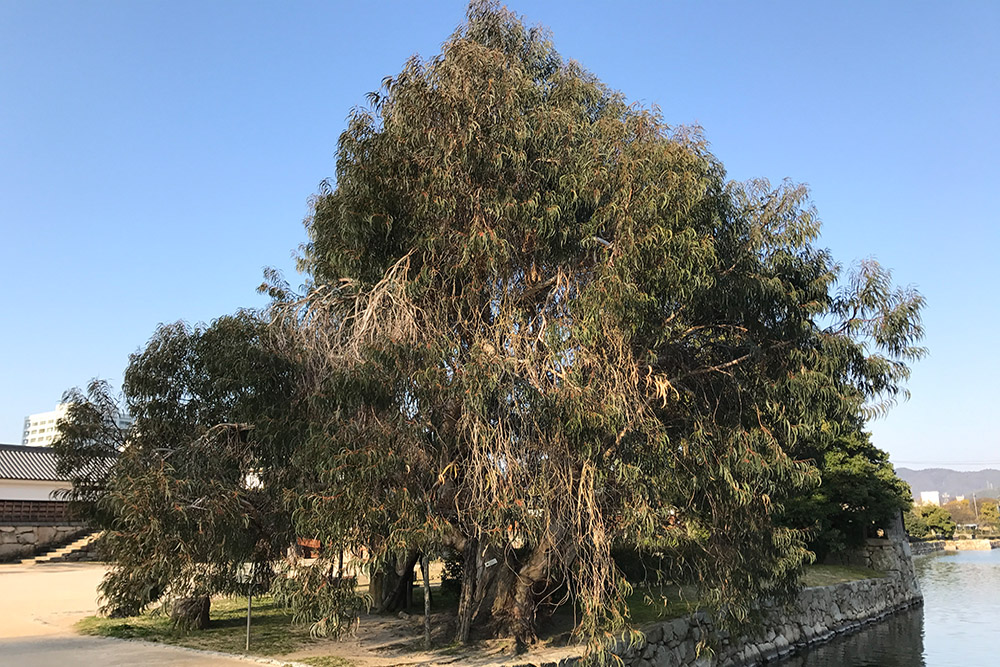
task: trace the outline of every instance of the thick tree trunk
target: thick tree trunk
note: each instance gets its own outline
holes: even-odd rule
[[[538,595],[548,587],[548,581],[550,558],[550,548],[546,545],[541,545],[534,550],[507,587],[501,593],[493,607],[498,629],[514,636],[518,654],[525,652],[537,639],[536,615]]]
[[[387,573],[383,570],[371,572],[369,581],[368,590],[370,596],[376,609],[381,609],[387,595],[387,590],[390,586],[387,581]]]
[[[210,597],[206,595],[181,598],[175,601],[172,606],[171,617],[175,627],[184,631],[195,629],[202,630],[208,627],[210,615]]]
[[[548,560],[543,557],[540,565],[532,566],[533,560],[523,566],[512,557],[512,552],[505,553],[494,547],[481,547],[473,540],[468,540],[463,551],[464,566],[456,636],[456,642],[463,643],[468,641],[472,628],[487,628],[499,635],[516,635],[515,627],[525,627],[524,623],[517,624],[513,619],[526,617],[528,630],[519,632],[524,642],[534,641],[534,603],[536,599],[532,592],[535,583],[546,581]],[[525,577],[531,577],[527,592],[522,592],[520,602],[522,612],[516,612],[518,586]]]
[[[497,549],[489,548],[485,554],[481,554],[477,562],[478,568],[477,572],[478,580],[474,610],[473,624],[494,627],[493,619],[497,606],[498,600],[502,599],[514,583],[519,566],[511,554],[501,552]]]
[[[477,579],[477,567],[478,541],[469,537],[465,542],[463,550],[463,572],[458,613],[458,620],[455,641],[460,644],[464,644],[468,642],[474,614],[474,607]]]
[[[408,610],[412,604],[412,590],[414,578],[414,568],[420,556],[419,552],[411,551],[401,560],[395,569],[385,572],[382,582],[382,588],[383,598],[381,604],[376,608],[379,612]]]

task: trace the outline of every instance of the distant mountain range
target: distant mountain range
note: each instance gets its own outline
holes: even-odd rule
[[[932,468],[917,470],[900,467],[896,467],[896,474],[910,485],[915,497],[919,498],[920,491],[938,491],[952,496],[963,495],[969,497],[974,493],[980,497],[1000,497],[1000,470],[992,469],[964,472],[941,468]]]

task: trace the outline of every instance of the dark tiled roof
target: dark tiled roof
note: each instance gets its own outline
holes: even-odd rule
[[[69,476],[58,474],[56,457],[54,451],[48,447],[13,445],[0,444],[0,479],[32,480],[39,481],[69,481]]]

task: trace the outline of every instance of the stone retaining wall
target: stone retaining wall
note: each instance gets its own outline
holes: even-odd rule
[[[0,525],[0,562],[9,561],[31,556],[45,547],[66,542],[72,538],[83,533],[86,529],[80,525]]]
[[[715,626],[709,615],[704,612],[645,628],[645,644],[630,649],[624,648],[616,651],[626,667],[752,667],[774,662],[805,648],[857,630],[899,611],[921,603],[922,597],[914,580],[907,580],[898,572],[890,572],[886,577],[849,582],[831,586],[803,589],[790,606],[766,606],[758,612],[762,617],[759,629],[746,635],[733,636]],[[578,667],[588,663],[574,657],[556,661],[521,662],[516,667]],[[698,654],[702,640],[714,648]]]
[[[914,570],[911,550],[900,521],[888,531],[887,539],[868,540],[865,545],[841,560],[885,572],[885,577],[860,580],[824,587],[806,588],[788,605],[765,603],[755,612],[760,621],[756,629],[733,635],[715,626],[711,618],[705,612],[648,627],[644,630],[645,641],[641,646],[621,647],[616,651],[626,667],[751,667],[772,662],[807,647],[856,630],[896,612],[921,603],[922,597]],[[564,658],[558,661],[522,662],[519,667],[557,667],[585,664],[577,658]]]
[[[934,552],[944,550],[944,541],[940,540],[934,540],[930,541],[926,541],[914,542],[910,544],[911,552],[913,556],[919,556],[928,554]]]
[[[911,543],[910,547],[913,555],[918,556],[938,551],[992,550],[993,549],[1000,549],[1000,540],[992,539],[960,539],[956,540],[934,540]]]
[[[855,630],[922,601],[919,591],[896,572],[883,578],[862,580],[825,587],[803,589],[789,607],[767,606],[758,612],[763,616],[759,631],[733,638],[726,632],[716,628],[707,614],[702,613],[655,626],[646,631],[646,643],[643,647],[621,652],[621,656],[628,667],[748,667],[771,662],[806,647]],[[697,655],[697,647],[702,638],[715,645],[715,654]]]

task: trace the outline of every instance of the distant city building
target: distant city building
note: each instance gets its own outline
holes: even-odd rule
[[[960,502],[965,500],[965,496],[963,495],[956,495],[954,500]]]
[[[941,499],[939,491],[920,491],[920,504],[941,505]]]
[[[53,411],[30,415],[25,418],[21,445],[27,446],[50,446],[58,434],[57,427],[58,421],[66,416],[69,404],[59,403]],[[115,419],[119,428],[126,429],[133,423],[132,418],[126,415],[120,415]]]

